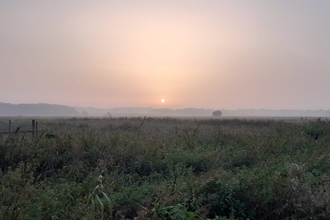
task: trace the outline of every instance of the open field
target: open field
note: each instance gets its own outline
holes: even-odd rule
[[[330,124],[327,120],[299,118],[245,118],[238,119],[230,118],[79,118],[38,118],[39,126],[38,138],[33,139],[27,134],[0,136],[0,219],[170,219],[330,219]],[[27,130],[31,125],[31,118],[12,118],[14,130],[16,125]],[[8,118],[0,118],[0,131],[6,131],[8,127]]]

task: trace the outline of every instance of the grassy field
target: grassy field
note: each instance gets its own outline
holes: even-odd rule
[[[39,118],[39,137],[33,140],[30,134],[0,137],[0,219],[175,219],[330,219],[330,122],[319,119],[307,120],[299,119],[234,119],[121,118],[76,118],[54,119]],[[21,126],[22,130],[28,130],[32,122],[29,118],[12,118],[13,126]],[[8,118],[0,118],[0,131],[6,131],[8,127]]]

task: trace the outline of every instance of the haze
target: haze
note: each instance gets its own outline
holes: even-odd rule
[[[330,91],[330,1],[293,0],[251,1],[240,0],[230,1],[96,1],[11,1],[0,1],[0,102],[19,103],[50,103],[84,107],[91,106],[102,108],[124,107],[184,108],[188,107],[222,109],[254,108],[279,109],[330,109],[329,95]]]

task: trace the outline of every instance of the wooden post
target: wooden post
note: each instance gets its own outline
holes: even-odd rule
[[[35,120],[32,120],[32,137],[35,138]]]
[[[38,139],[38,123],[36,120],[35,127],[36,125],[35,130],[35,134],[36,132],[35,138]]]
[[[8,131],[11,132],[11,120],[9,120],[9,124]]]

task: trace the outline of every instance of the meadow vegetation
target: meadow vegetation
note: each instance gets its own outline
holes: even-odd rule
[[[291,122],[283,120],[204,119],[150,118],[77,118],[53,119],[39,118],[39,137],[33,139],[28,135],[0,136],[0,219],[137,219],[141,220],[150,219],[222,219],[330,219],[330,123],[325,120],[298,120]],[[11,119],[22,127],[30,125],[31,119],[25,118]],[[7,129],[8,118],[0,118],[0,132]]]

